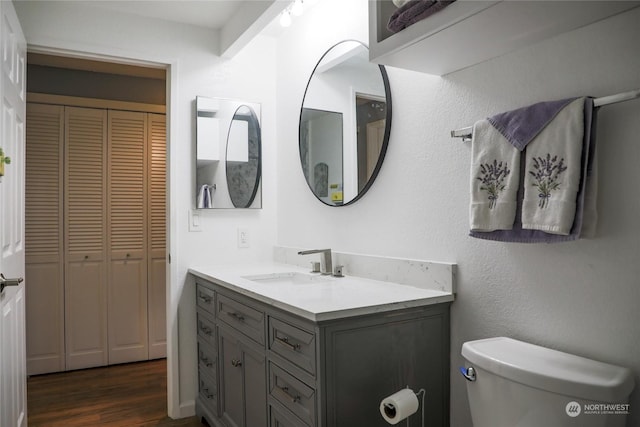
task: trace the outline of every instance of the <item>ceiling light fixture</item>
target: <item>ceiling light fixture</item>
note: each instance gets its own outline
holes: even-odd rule
[[[288,9],[284,10],[286,11],[283,11],[279,21],[281,26],[284,27],[288,27],[291,25],[292,21],[290,13]]]
[[[294,0],[288,5],[282,13],[280,17],[280,25],[283,27],[289,27],[292,23],[292,16],[301,16],[304,10],[303,5],[304,0]],[[305,1],[311,2],[311,0],[307,0]]]
[[[295,0],[292,5],[291,8],[291,14],[294,16],[301,16],[303,12],[303,0]]]

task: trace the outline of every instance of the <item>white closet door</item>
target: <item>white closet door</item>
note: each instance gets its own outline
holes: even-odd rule
[[[27,368],[28,375],[65,371],[64,326],[64,269],[63,200],[62,196],[64,173],[63,153],[64,129],[64,107],[29,103],[27,107],[26,136],[26,169],[25,206],[26,220],[25,225],[26,279],[29,284],[26,288]]]
[[[4,176],[0,185],[0,272],[8,278],[23,278],[25,270],[24,243],[24,157],[26,93],[25,84],[26,43],[16,14],[11,2],[0,1],[0,143],[5,155],[11,157],[11,164],[5,166]],[[27,425],[25,330],[25,282],[5,288],[0,295],[0,426],[5,427],[23,427]]]
[[[146,155],[147,113],[117,111],[109,111],[109,137],[108,218],[109,254],[109,364],[115,364],[148,359],[147,275],[146,237],[147,233],[146,216],[146,205],[147,183],[145,179],[146,173]]]
[[[151,359],[166,357],[166,224],[167,220],[166,211],[166,129],[165,116],[158,114],[148,114],[149,127],[147,144],[149,152],[148,161],[149,180],[148,203],[148,224],[149,228],[148,239],[149,256],[148,267],[148,283],[149,357]]]
[[[65,192],[65,326],[67,370],[107,365],[108,361],[107,336],[106,238],[104,231],[106,227],[106,193],[105,189],[107,134],[107,111],[85,108],[65,107],[65,161],[66,165]]]

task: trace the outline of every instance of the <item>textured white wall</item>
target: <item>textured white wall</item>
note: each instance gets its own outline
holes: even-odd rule
[[[195,264],[235,262],[244,260],[271,259],[275,237],[276,200],[275,59],[275,43],[273,39],[258,37],[230,61],[214,56],[218,41],[217,33],[205,29],[120,14],[116,12],[94,8],[83,2],[16,2],[16,7],[30,48],[40,48],[50,51],[75,52],[82,55],[89,53],[102,57],[122,58],[172,64],[174,83],[168,96],[171,100],[169,161],[172,271],[169,331],[173,334],[173,351],[169,366],[170,410],[173,416],[191,415],[197,390],[195,336],[195,291],[186,277],[188,267]],[[214,210],[201,213],[202,232],[192,233],[188,231],[188,210],[194,206],[195,124],[195,96],[232,98],[262,103],[263,170],[263,210]],[[251,248],[237,249],[237,227],[249,229]]]
[[[637,42],[640,38],[640,8],[440,78],[388,67],[393,101],[393,123],[387,156],[377,180],[367,195],[353,206],[333,208],[320,204],[309,191],[299,166],[297,134],[297,119],[306,82],[317,59],[329,46],[344,38],[367,40],[367,1],[323,0],[309,14],[297,19],[278,41],[278,245],[300,247],[329,247],[342,251],[459,263],[457,299],[452,306],[451,425],[457,427],[471,426],[464,381],[456,371],[463,362],[459,354],[463,341],[493,336],[505,335],[569,352],[633,368],[640,389],[640,266],[640,229],[637,225],[640,209],[638,193],[640,150],[640,100],[605,107],[600,110],[598,133],[600,171],[599,186],[599,235],[597,239],[550,245],[505,244],[468,238],[469,146],[449,137],[449,130],[472,125],[477,119],[535,102],[579,95],[603,96],[640,87],[640,59]],[[640,425],[640,390],[633,394],[629,426]]]

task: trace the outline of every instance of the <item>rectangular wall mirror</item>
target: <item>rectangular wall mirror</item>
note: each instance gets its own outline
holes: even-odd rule
[[[262,208],[261,179],[261,104],[235,100],[216,98],[196,97],[196,187],[195,191],[196,205],[197,209],[238,208]]]

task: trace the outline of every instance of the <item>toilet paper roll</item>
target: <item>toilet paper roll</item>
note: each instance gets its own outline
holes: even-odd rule
[[[398,392],[383,399],[380,404],[380,412],[384,419],[390,424],[394,425],[405,419],[416,412],[418,410],[419,404],[416,394],[410,389],[406,388]]]

